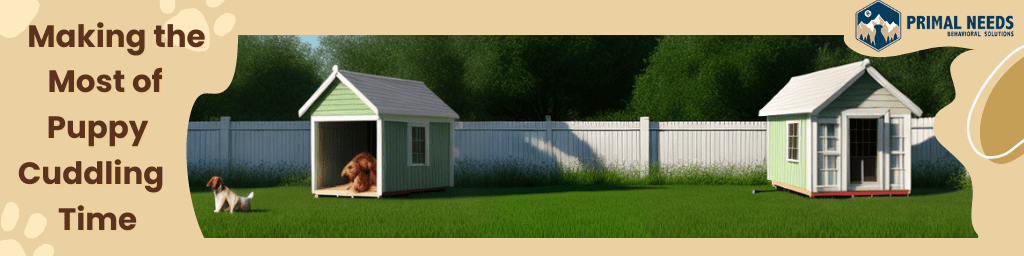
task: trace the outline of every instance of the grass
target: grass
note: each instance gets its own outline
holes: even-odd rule
[[[253,213],[213,213],[213,197],[210,191],[192,192],[193,207],[204,237],[976,237],[971,221],[972,190],[915,189],[910,197],[888,197],[833,199],[809,198],[783,191],[773,191],[751,195],[751,189],[770,189],[763,185],[704,186],[700,185],[634,186],[599,185],[564,185],[521,188],[452,188],[446,191],[376,199],[313,198],[308,187],[278,187],[254,189]],[[250,189],[234,188],[237,193],[248,193]]]

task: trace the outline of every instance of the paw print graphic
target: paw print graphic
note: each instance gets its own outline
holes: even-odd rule
[[[26,255],[25,251],[17,240],[10,237],[11,232],[17,226],[20,215],[19,207],[13,201],[6,204],[0,217],[0,227],[4,232],[0,237],[0,251],[0,255],[22,256]],[[43,232],[47,223],[46,217],[39,213],[34,213],[29,217],[24,229],[24,237],[28,239],[34,239],[40,236]],[[52,256],[54,252],[54,248],[48,244],[42,244],[35,249],[32,256]],[[15,234],[14,238],[20,238]]]
[[[166,21],[163,27],[167,29],[167,24],[173,24],[175,30],[189,31],[194,30],[200,30],[206,35],[205,42],[202,46],[198,47],[185,46],[185,48],[198,52],[206,51],[209,47],[211,43],[212,34],[210,32],[210,27],[203,13],[195,8],[187,8],[179,11],[177,14]],[[230,13],[223,13],[214,21],[213,32],[218,36],[223,36],[227,34],[232,30],[236,20],[235,16]],[[166,14],[172,14],[176,8],[176,4],[174,0],[160,0],[160,10]],[[215,8],[223,4],[224,0],[207,0],[206,5],[211,8]]]
[[[0,1],[0,36],[8,38],[14,38],[23,32],[38,13],[39,8],[39,4],[37,0],[7,0],[3,1]]]

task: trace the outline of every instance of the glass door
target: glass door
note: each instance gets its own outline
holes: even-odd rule
[[[849,172],[850,183],[858,184],[865,183],[878,182],[877,160],[878,148],[878,118],[866,119],[851,119],[849,121]]]

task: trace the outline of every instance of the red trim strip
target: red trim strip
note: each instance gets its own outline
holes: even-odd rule
[[[832,192],[812,193],[811,197],[824,196],[860,196],[883,195],[909,195],[911,191],[907,190],[899,190],[897,191],[854,191]]]

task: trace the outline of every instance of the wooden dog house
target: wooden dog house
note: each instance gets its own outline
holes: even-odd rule
[[[316,195],[375,197],[386,195],[441,189],[453,186],[453,122],[460,117],[422,82],[365,74],[342,70],[334,66],[331,73],[298,112],[300,117],[308,115],[310,119],[312,193]],[[355,194],[342,188],[348,180],[340,175],[343,167],[359,152],[370,152],[377,160],[377,186],[369,191]]]
[[[911,189],[911,145],[908,139],[911,116],[921,116],[922,110],[899,91],[871,66],[869,59],[858,62],[831,68],[791,78],[782,90],[759,112],[759,116],[766,116],[768,121],[768,178],[774,186],[781,187],[810,196],[908,195]]]

